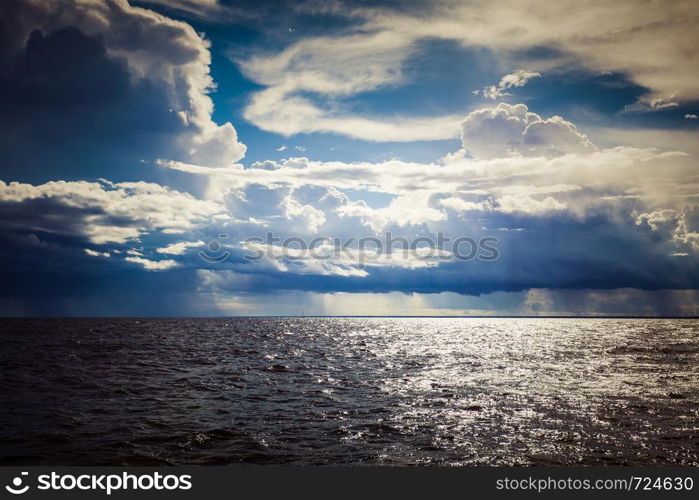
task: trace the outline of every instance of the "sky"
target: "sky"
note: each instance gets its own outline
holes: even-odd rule
[[[420,315],[699,315],[699,4],[694,1],[400,1],[50,0],[4,0],[0,7],[0,316]]]

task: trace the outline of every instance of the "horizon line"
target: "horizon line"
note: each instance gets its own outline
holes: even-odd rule
[[[0,320],[17,319],[136,319],[263,319],[267,318],[274,319],[288,318],[293,319],[318,318],[422,318],[485,319],[489,318],[496,319],[699,319],[699,315],[690,316],[634,315],[213,315],[191,316],[84,316],[69,316],[57,315],[55,316],[0,316]]]

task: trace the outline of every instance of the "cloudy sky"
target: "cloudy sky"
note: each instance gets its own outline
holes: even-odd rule
[[[699,5],[696,1],[431,1],[427,2],[158,0],[6,0],[0,3],[0,315],[174,315],[345,314],[353,315],[608,314],[699,315]],[[498,259],[458,259],[450,245],[436,245],[434,259],[393,249],[372,260],[353,241],[338,255],[335,242],[390,234],[428,247],[439,235],[496,241]],[[250,261],[248,238],[264,238],[268,232],[280,238],[328,238],[314,255],[283,252],[284,244],[258,244],[262,258]]]

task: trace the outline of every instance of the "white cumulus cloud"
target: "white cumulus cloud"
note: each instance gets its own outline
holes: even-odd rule
[[[503,102],[495,107],[479,109],[468,114],[461,123],[461,136],[464,148],[479,158],[490,158],[520,155],[525,156],[556,156],[568,153],[583,153],[595,151],[595,147],[585,135],[578,131],[575,125],[558,116],[545,119],[535,113],[530,112],[525,104],[510,105]]]

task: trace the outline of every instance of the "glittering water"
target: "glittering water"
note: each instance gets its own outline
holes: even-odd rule
[[[298,318],[294,319],[126,319],[1,320],[0,464],[203,464],[236,463],[333,464],[699,464],[699,320],[528,319],[420,319]]]

